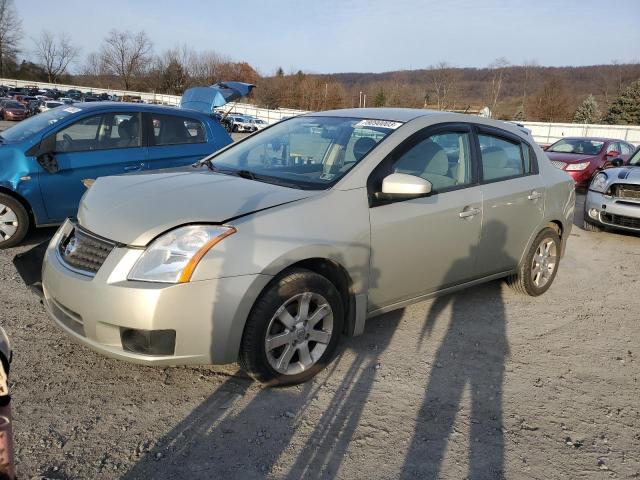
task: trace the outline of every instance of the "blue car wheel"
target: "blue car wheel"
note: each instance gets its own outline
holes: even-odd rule
[[[0,194],[0,249],[14,246],[21,242],[27,234],[29,227],[29,216],[26,210],[22,204],[14,198],[5,194]]]

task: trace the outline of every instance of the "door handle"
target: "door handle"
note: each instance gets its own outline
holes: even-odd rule
[[[126,166],[124,167],[124,171],[138,171],[142,169],[143,165],[144,164],[140,164],[138,165],[132,165]]]
[[[473,208],[459,212],[459,217],[462,218],[467,218],[472,217],[480,213],[481,211],[480,209],[476,208]]]
[[[527,196],[528,200],[535,200],[542,197],[542,193],[534,190]]]

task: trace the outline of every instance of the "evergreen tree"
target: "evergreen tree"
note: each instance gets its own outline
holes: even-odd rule
[[[573,122],[583,124],[590,124],[597,123],[601,116],[601,114],[598,108],[598,104],[592,94],[589,94],[577,109],[574,114]]]
[[[381,89],[377,94],[374,99],[374,107],[384,107],[386,103],[386,97],[384,91]]]
[[[604,120],[608,124],[640,125],[640,80],[637,80],[622,91],[619,95],[612,103]]]

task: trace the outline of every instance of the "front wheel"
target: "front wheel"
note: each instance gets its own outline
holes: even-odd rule
[[[547,291],[553,282],[557,273],[559,263],[561,250],[561,243],[560,238],[557,232],[551,228],[545,228],[537,235],[519,268],[517,273],[507,278],[507,282],[516,292],[532,296],[538,296]]]
[[[329,363],[337,347],[344,320],[344,309],[341,297],[335,286],[325,277],[308,270],[298,269],[291,271],[272,282],[258,299],[248,318],[243,335],[240,354],[240,364],[254,378],[266,384],[280,385],[301,383],[313,377]]]
[[[23,205],[16,199],[8,195],[0,193],[0,249],[11,247],[16,245],[22,241],[28,232],[30,224],[28,213]]]

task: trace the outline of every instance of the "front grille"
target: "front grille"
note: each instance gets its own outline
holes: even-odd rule
[[[92,234],[78,226],[76,226],[69,236],[62,240],[58,247],[58,252],[63,262],[72,269],[92,276],[96,274],[108,256],[115,246],[115,244]]]
[[[566,163],[561,161],[551,161],[552,165],[557,168],[560,169],[564,169],[564,168],[566,165]]]
[[[614,184],[613,189],[613,196],[617,198],[630,199],[640,200],[640,185],[630,184]]]
[[[636,229],[640,229],[640,218],[631,217],[612,214],[606,213],[602,213],[601,218],[602,221],[607,224],[624,227]]]

